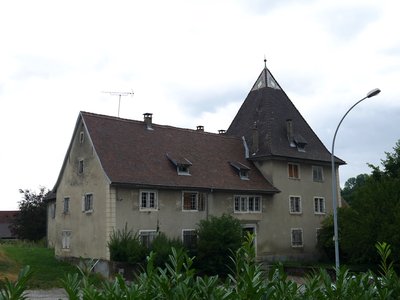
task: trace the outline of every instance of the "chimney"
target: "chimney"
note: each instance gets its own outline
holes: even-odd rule
[[[251,153],[254,154],[258,151],[259,147],[259,134],[256,121],[254,123],[252,131],[252,140]]]
[[[199,125],[198,127],[197,125],[196,131],[204,132],[204,126]]]
[[[218,134],[224,134],[226,131],[227,130],[221,129],[219,131],[218,129]]]
[[[152,113],[145,113],[143,114],[144,118],[144,122],[146,125],[147,129],[152,130],[153,130],[152,127]]]

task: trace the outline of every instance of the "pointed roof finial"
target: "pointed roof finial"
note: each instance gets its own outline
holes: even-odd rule
[[[267,60],[264,54],[264,68],[266,69],[267,68],[266,65]]]

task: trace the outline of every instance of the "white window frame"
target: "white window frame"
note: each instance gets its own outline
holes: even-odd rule
[[[195,191],[182,191],[182,211],[192,211],[197,212],[199,207],[199,193]],[[185,194],[190,194],[190,209],[185,209],[185,205],[184,200],[185,202]],[[194,200],[194,207],[192,210],[192,201]],[[195,198],[193,199],[192,200],[192,196],[195,196]]]
[[[72,231],[70,230],[62,230],[61,235],[61,249],[65,251],[66,250],[70,250],[71,243],[71,239]]]
[[[290,214],[302,214],[302,201],[301,196],[297,195],[290,195],[289,198],[289,210]],[[297,203],[294,203],[295,200],[298,200],[298,205],[295,204]],[[299,210],[297,212],[296,207],[297,206],[298,206]],[[292,203],[293,202],[293,205]]]
[[[303,229],[301,228],[291,228],[291,247],[294,248],[300,248],[304,247]],[[300,238],[301,240],[299,242],[294,240],[294,233],[296,232],[300,232]]]
[[[69,214],[70,210],[69,208],[70,204],[70,197],[68,196],[69,197],[64,197],[63,202],[63,214]]]
[[[191,176],[190,171],[190,167],[191,166],[187,165],[178,164],[177,167],[177,171],[178,175]]]
[[[243,169],[239,170],[239,176],[241,180],[249,180],[249,170],[248,170]]]
[[[195,246],[197,245],[197,241],[198,239],[197,235],[197,231],[194,229],[182,229],[182,243],[186,248],[190,249],[195,248]],[[196,245],[192,245],[194,247],[191,247],[185,244],[185,233],[189,233],[190,237],[195,236],[196,238],[196,242],[195,242]]]
[[[157,231],[155,230],[139,230],[139,237],[140,241],[145,247],[150,248],[152,243],[153,242],[157,235]],[[143,237],[149,237],[145,244],[143,238]]]
[[[323,167],[321,166],[312,166],[312,176],[313,182],[324,182],[324,174]],[[315,176],[316,175],[318,176]]]
[[[141,190],[139,194],[139,205],[140,211],[154,211],[158,210],[158,192],[155,190]],[[152,200],[150,195],[154,194],[154,198]],[[146,196],[147,194],[146,199],[143,199],[143,195],[145,194]],[[143,200],[145,200],[145,205],[143,205]]]
[[[255,251],[255,255],[257,256],[257,228],[256,224],[242,224],[242,230],[247,229],[252,229],[252,230],[254,234],[254,238],[253,242]]]
[[[234,213],[261,213],[262,211],[262,196],[258,195],[234,195],[233,199]],[[253,204],[250,203],[252,202]]]
[[[322,215],[326,214],[326,205],[325,198],[323,197],[321,197],[317,196],[319,197],[314,197],[314,213],[317,214]]]
[[[300,164],[296,163],[289,162],[287,165],[288,178],[291,179],[299,180],[300,178]],[[290,176],[291,170],[291,166],[296,167],[297,169],[297,177],[295,176]],[[293,171],[292,169],[292,173],[296,173]]]
[[[92,193],[86,193],[82,198],[82,212],[88,213],[92,213],[93,212],[94,202],[94,194]]]

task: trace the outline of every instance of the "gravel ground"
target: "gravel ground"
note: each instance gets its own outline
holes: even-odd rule
[[[60,289],[40,290],[27,290],[25,294],[27,298],[27,299],[31,299],[60,300],[68,300],[68,298],[64,290],[65,289],[58,288]]]

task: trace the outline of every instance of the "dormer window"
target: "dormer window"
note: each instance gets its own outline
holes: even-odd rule
[[[190,168],[192,165],[192,164],[188,159],[181,156],[174,156],[170,154],[166,154],[167,158],[176,166],[178,176],[179,175],[186,175],[190,176]]]
[[[229,162],[232,167],[237,171],[240,178],[240,179],[245,180],[249,180],[249,174],[250,168],[243,164],[239,162]]]
[[[190,175],[189,170],[189,165],[177,165],[177,169],[178,175]]]
[[[307,141],[300,135],[295,135],[294,138],[294,143],[297,148],[299,152],[305,152],[305,146],[307,145]]]

